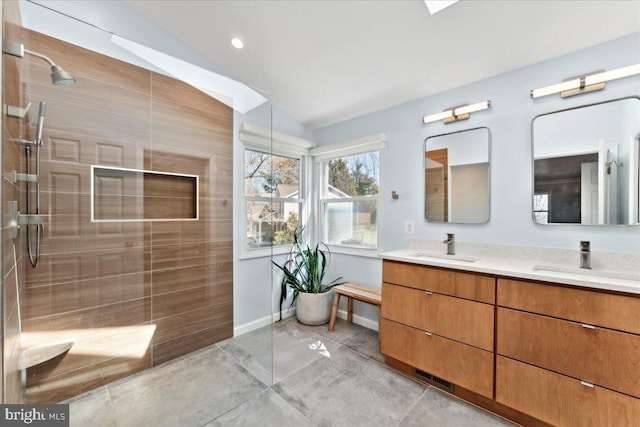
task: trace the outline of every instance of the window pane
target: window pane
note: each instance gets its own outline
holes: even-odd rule
[[[361,201],[359,202],[326,202],[325,207],[325,243],[336,245],[344,245],[371,248],[377,247],[377,201]]]
[[[548,211],[548,194],[534,194],[534,211]]]
[[[377,195],[379,186],[379,152],[374,152],[340,158],[339,159],[331,160],[326,163],[327,167],[328,187],[325,194],[325,198],[340,197],[349,197]]]
[[[539,194],[534,194],[533,199],[533,207],[535,220],[537,223],[546,224],[548,223],[549,211],[549,194],[545,193]]]
[[[250,150],[245,150],[245,164],[244,168],[245,176],[245,195],[254,196],[268,196],[294,198],[299,198],[299,159],[277,156]]]
[[[301,214],[302,204],[297,202],[293,203],[262,201],[249,201],[247,204],[247,225],[246,235],[249,248],[255,248],[264,247],[272,245],[287,245],[293,243],[294,230],[299,226],[299,219]]]

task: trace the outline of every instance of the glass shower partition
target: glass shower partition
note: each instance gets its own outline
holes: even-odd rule
[[[20,108],[46,101],[47,109],[42,141],[39,185],[44,225],[38,267],[29,264],[24,225],[13,236],[6,226],[2,236],[3,355],[2,400],[6,403],[57,403],[127,378],[141,382],[135,374],[172,365],[188,369],[187,359],[206,360],[200,379],[208,379],[204,393],[216,396],[220,376],[234,370],[241,373],[228,381],[251,384],[235,401],[210,398],[209,415],[223,413],[258,394],[272,382],[271,316],[273,301],[271,256],[241,262],[239,242],[245,235],[241,194],[235,190],[242,179],[242,149],[238,134],[238,122],[250,118],[271,129],[272,107],[268,97],[254,110],[237,112],[226,99],[220,100],[168,73],[111,43],[114,34],[34,3],[24,2],[27,9],[17,10],[18,2],[3,2],[3,36],[49,56],[75,77],[77,84],[67,87],[52,86],[46,64],[37,58],[3,55],[2,103]],[[35,138],[39,111],[34,106],[21,117],[3,116],[2,173],[23,173],[25,154],[17,140]],[[21,210],[27,197],[25,183],[4,180],[2,188],[3,224],[10,223],[6,206],[14,201]],[[50,29],[72,28],[88,42],[61,40],[57,31],[45,33],[22,24],[33,14],[47,14]],[[27,367],[19,360],[26,350],[70,341],[71,347]],[[233,351],[238,340],[262,326],[260,339],[253,342],[253,355]],[[246,282],[248,270],[260,272],[257,281]],[[100,39],[110,44],[102,50]],[[160,395],[158,403],[172,396]]]

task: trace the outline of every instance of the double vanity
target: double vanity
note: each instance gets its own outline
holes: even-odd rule
[[[524,425],[592,426],[615,426],[640,425],[640,254],[591,253],[588,241],[576,242],[576,250],[465,243],[454,248],[454,236],[448,233],[445,242],[410,242],[410,249],[381,254],[383,259],[380,346],[388,365]],[[539,114],[531,121],[531,218],[540,233],[550,233],[554,226],[640,226],[640,96],[628,96]],[[485,224],[491,221],[491,133],[488,127],[477,127],[426,137],[424,148],[424,212],[427,223]],[[468,119],[454,115],[454,121]],[[563,93],[564,98],[576,93]]]
[[[632,425],[640,419],[640,254],[593,253],[593,269],[580,268],[579,251],[465,243],[458,246],[459,255],[446,255],[442,243],[427,242],[408,249],[383,254],[383,301],[380,319],[380,345],[387,364],[411,376],[443,388],[464,399],[525,425]]]

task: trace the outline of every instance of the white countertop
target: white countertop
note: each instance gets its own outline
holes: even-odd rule
[[[379,257],[384,259],[473,272],[571,285],[597,289],[640,294],[640,254],[591,252],[592,270],[579,269],[579,252],[561,249],[456,242],[456,255],[448,256],[445,252],[446,247],[441,242],[421,241],[412,243],[410,248],[380,254]]]

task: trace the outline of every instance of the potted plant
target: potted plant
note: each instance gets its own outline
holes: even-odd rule
[[[333,297],[332,287],[338,284],[338,278],[327,284],[323,284],[326,269],[330,259],[330,249],[323,243],[319,243],[312,247],[308,245],[302,246],[300,242],[303,228],[297,228],[294,234],[294,241],[287,260],[284,264],[280,265],[273,261],[274,265],[283,272],[283,278],[281,282],[280,308],[280,321],[282,317],[282,305],[286,298],[288,286],[293,290],[293,297],[291,305],[297,301],[296,315],[299,322],[309,325],[320,325],[328,322],[331,312]]]

